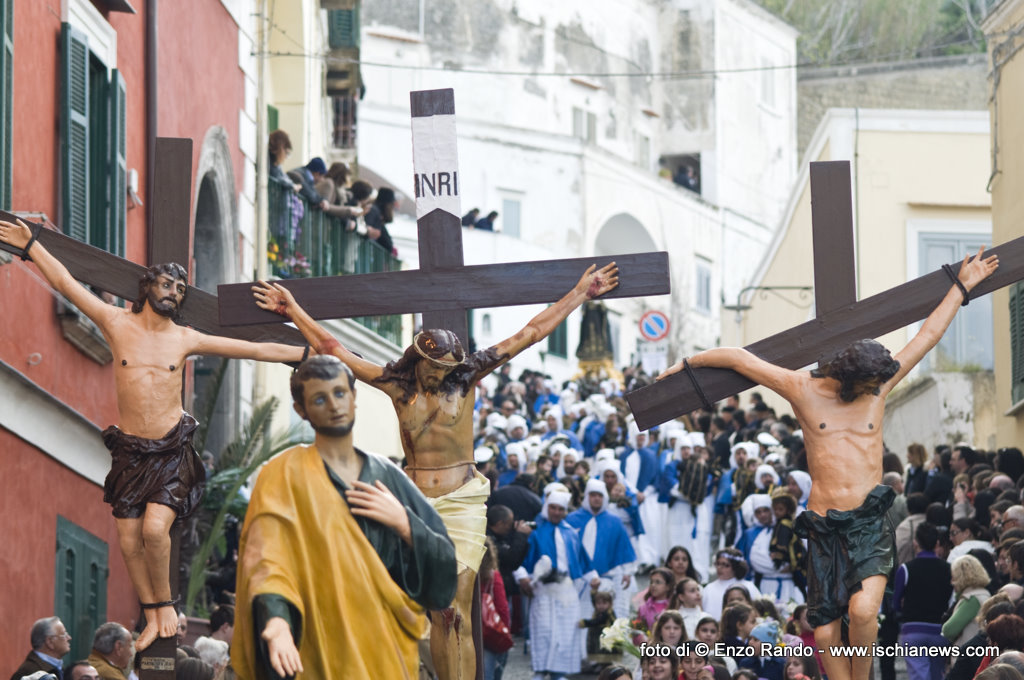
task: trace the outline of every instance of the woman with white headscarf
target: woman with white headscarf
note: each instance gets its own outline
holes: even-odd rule
[[[805,510],[810,493],[812,484],[811,477],[808,473],[801,470],[791,470],[787,476],[787,484],[790,494],[794,496],[797,500],[797,516]]]

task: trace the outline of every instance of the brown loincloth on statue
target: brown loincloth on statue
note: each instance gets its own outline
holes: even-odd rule
[[[143,517],[147,503],[156,503],[170,507],[181,517],[189,515],[199,502],[206,478],[205,469],[192,444],[192,437],[199,424],[189,413],[183,413],[180,422],[161,439],[148,439],[125,433],[115,426],[108,427],[102,434],[104,443],[111,452],[112,465],[104,484],[104,501],[112,506],[113,516],[118,519]]]

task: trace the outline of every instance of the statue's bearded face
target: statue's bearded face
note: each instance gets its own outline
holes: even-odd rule
[[[445,377],[450,373],[452,369],[432,363],[428,360],[421,360],[416,365],[415,370],[418,382],[427,392],[438,392]]]
[[[178,314],[186,292],[186,283],[180,279],[174,278],[166,274],[161,274],[149,287],[147,296],[151,308],[158,314],[165,317],[172,318]]]

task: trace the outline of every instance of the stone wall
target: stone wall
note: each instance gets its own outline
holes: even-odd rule
[[[822,69],[800,69],[798,76],[798,155],[800,159],[828,108],[920,109],[943,110],[984,110],[988,108],[988,70],[986,54],[968,55],[926,59],[904,62]]]

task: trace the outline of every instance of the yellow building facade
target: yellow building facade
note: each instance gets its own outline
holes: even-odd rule
[[[1024,235],[1024,118],[1020,115],[1024,108],[1024,0],[1003,0],[988,16],[983,26],[988,42],[990,62],[990,110],[992,130],[990,150],[990,164],[993,235],[994,243],[1002,243]],[[997,441],[999,446],[1021,446],[1024,436],[1024,332],[1019,321],[1024,321],[1024,290],[1019,283],[993,293],[995,354],[997,369],[995,376],[996,407],[998,412]],[[1018,323],[1010,323],[1013,316],[1017,318]]]

